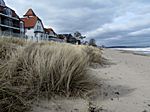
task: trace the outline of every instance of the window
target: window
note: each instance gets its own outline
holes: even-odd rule
[[[13,23],[11,19],[8,18],[4,20],[4,24],[9,26],[13,26]]]
[[[4,14],[9,15],[7,16],[12,16],[12,12],[11,9],[7,8],[4,9]]]
[[[37,26],[37,30],[41,30],[41,27],[39,26]]]

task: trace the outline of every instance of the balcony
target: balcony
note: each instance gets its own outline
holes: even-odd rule
[[[0,23],[0,26],[3,27],[9,28],[17,30],[20,30],[20,28],[18,28],[11,26],[5,25]]]
[[[10,16],[6,14],[2,13],[0,13],[0,16],[3,16],[11,19],[18,20],[20,20],[18,18]]]
[[[14,23],[10,20],[6,19],[2,20],[1,21],[0,26],[3,27],[17,30],[20,30],[20,26],[19,25],[21,24]]]

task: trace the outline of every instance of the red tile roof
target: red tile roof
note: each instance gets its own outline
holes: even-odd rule
[[[34,17],[25,18],[21,18],[22,22],[23,20],[25,24],[25,28],[34,28],[34,26],[35,26],[38,19],[38,17],[36,16],[32,16]]]
[[[32,9],[29,9],[24,16],[36,16],[36,15]]]
[[[44,29],[44,26],[40,18],[36,16],[36,15],[33,11],[32,9],[29,9],[25,15],[24,14],[24,18],[21,18],[22,22],[23,20],[25,24],[25,28],[34,28],[38,20],[40,21]]]

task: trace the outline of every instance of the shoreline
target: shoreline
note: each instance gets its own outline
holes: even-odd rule
[[[150,53],[144,53],[141,51],[137,51],[125,50],[120,50],[116,49],[106,48],[109,49],[119,51],[122,53],[128,53],[136,55],[146,56],[150,56]]]

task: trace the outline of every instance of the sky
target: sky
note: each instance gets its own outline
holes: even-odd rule
[[[6,4],[10,7],[15,10],[20,17],[30,8],[32,8],[36,14],[37,15],[41,18],[43,22],[46,27],[52,27],[56,32],[57,33],[72,33],[76,31],[78,31],[87,36],[87,40],[94,38],[96,41],[98,45],[115,46],[128,46],[126,45],[133,46],[150,46],[150,0],[5,0]]]

